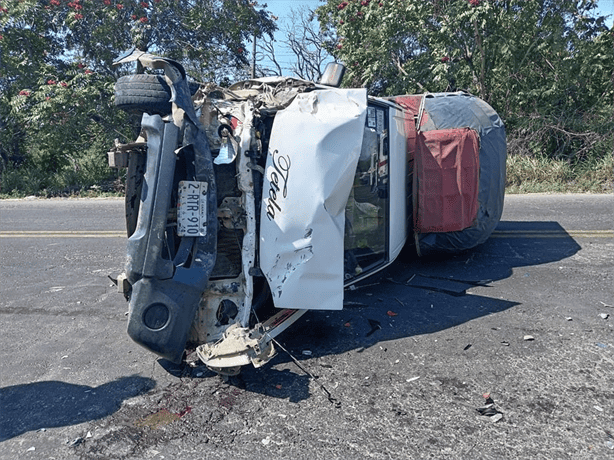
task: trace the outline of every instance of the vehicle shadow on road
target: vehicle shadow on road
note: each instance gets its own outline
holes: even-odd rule
[[[354,290],[346,290],[343,311],[311,311],[279,339],[299,360],[311,357],[322,357],[370,347],[380,342],[431,333],[459,325],[477,318],[506,310],[522,303],[522,298],[503,299],[464,292],[476,286],[484,286],[480,294],[494,282],[508,278],[519,268],[560,261],[577,253],[582,247],[556,222],[516,222],[504,221],[499,224],[497,230],[487,242],[472,250],[452,256],[407,257],[394,263],[376,277],[365,281]],[[285,362],[291,360],[281,352],[276,362]],[[303,356],[302,350],[309,350],[309,356]]]
[[[102,418],[117,411],[124,400],[147,392],[155,386],[155,380],[138,376],[128,376],[95,387],[67,383],[59,381],[45,381],[0,388],[0,442],[16,437],[26,432],[40,429],[73,425]]]
[[[379,274],[359,284],[356,289],[347,289],[344,296],[344,308],[340,311],[311,311],[277,339],[288,352],[278,349],[278,355],[270,364],[259,370],[246,366],[238,377],[232,377],[228,383],[252,392],[276,398],[289,399],[294,402],[309,398],[309,385],[312,378],[299,368],[294,371],[276,369],[276,365],[316,358],[320,359],[354,350],[359,352],[382,342],[432,333],[459,325],[490,314],[501,312],[522,303],[523,299],[505,299],[467,293],[468,289],[479,286],[486,290],[494,282],[508,278],[519,268],[560,261],[577,253],[581,248],[557,222],[515,222],[503,221],[486,243],[472,250],[455,255],[419,257],[405,255]]]

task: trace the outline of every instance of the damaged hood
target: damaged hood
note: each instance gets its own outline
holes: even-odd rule
[[[365,89],[325,89],[297,95],[287,108],[278,112],[273,123],[266,166],[261,213],[260,246],[260,266],[268,281],[276,307],[298,309],[342,309],[344,281],[344,247],[345,211],[361,149],[367,106],[367,95]]]

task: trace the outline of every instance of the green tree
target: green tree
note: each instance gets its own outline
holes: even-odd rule
[[[77,183],[88,185],[110,175],[105,154],[115,137],[131,136],[132,127],[126,115],[113,108],[113,84],[120,75],[132,71],[129,66],[113,67],[112,62],[122,51],[134,47],[175,59],[182,63],[192,78],[201,81],[227,82],[247,75],[248,61],[247,45],[253,35],[273,34],[275,25],[265,7],[243,0],[0,0],[0,147],[2,179],[0,189],[4,192],[15,190],[30,193],[38,187],[61,190]]]
[[[351,85],[367,87],[372,94],[389,95],[406,93],[466,90],[483,98],[497,110],[505,121],[512,138],[522,132],[541,134],[524,145],[525,152],[573,159],[578,151],[586,153],[589,143],[604,155],[603,144],[594,139],[611,136],[612,86],[609,82],[614,68],[612,57],[612,34],[604,24],[604,18],[595,15],[596,2],[591,0],[333,0],[317,10],[322,26],[338,38],[330,52],[347,64]]]

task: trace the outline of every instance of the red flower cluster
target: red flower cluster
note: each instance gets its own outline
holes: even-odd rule
[[[141,2],[140,5],[143,8],[149,8],[149,4],[145,2]]]
[[[132,16],[131,14],[131,19],[134,20],[138,19],[137,18],[137,17],[134,13]]]
[[[344,1],[337,6],[338,10],[341,10],[348,6],[349,3],[346,1]]]
[[[77,67],[80,69],[84,68],[84,64],[80,63],[79,64],[78,62]]]
[[[21,90],[19,93],[20,96],[29,96],[30,94],[30,92],[26,90]]]
[[[81,10],[84,7],[78,3],[81,0],[76,0],[68,3],[68,6],[75,9],[77,11]]]
[[[451,59],[447,56],[445,56],[441,58],[441,62],[443,62],[444,63],[449,61]]]
[[[50,4],[54,6],[58,6],[60,5],[60,1],[58,0],[51,0],[50,3]]]
[[[123,4],[118,4],[117,3],[116,8],[119,10],[123,9]]]
[[[103,0],[103,3],[108,6],[109,5],[111,4],[111,0]]]
[[[138,20],[142,23],[147,23],[148,21],[148,19],[146,17],[142,17]]]
[[[77,14],[76,13],[74,17],[76,20],[80,20],[83,19],[84,16],[82,14],[78,13]]]
[[[93,73],[91,70],[87,69],[83,72],[88,75]]]
[[[55,85],[56,83],[56,81],[52,79],[51,79],[47,81],[47,84],[50,85]]]
[[[60,82],[60,84],[62,87],[66,87],[68,86],[66,82]]]
[[[367,6],[370,2],[370,0],[362,0],[361,3],[362,6]]]
[[[4,13],[8,13],[8,9],[6,8],[0,7],[0,12]]]
[[[475,7],[479,6],[480,2],[480,0],[469,0],[469,4],[474,7]]]

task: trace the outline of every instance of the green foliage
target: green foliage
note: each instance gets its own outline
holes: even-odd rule
[[[512,154],[539,156],[567,161],[571,168],[578,162],[612,155],[614,124],[612,120],[614,92],[612,80],[614,74],[613,35],[604,24],[604,18],[595,16],[596,1],[587,0],[331,0],[317,12],[323,28],[338,37],[329,50],[348,67],[348,81],[351,86],[366,86],[371,94],[378,95],[465,90],[479,96],[491,104],[504,120],[511,140],[509,149]]]
[[[179,60],[193,78],[199,80],[228,81],[247,74],[247,46],[253,35],[272,34],[276,27],[267,11],[246,0],[0,0],[0,189],[0,193],[33,193],[38,188],[56,191],[72,190],[76,184],[83,187],[113,179],[115,174],[107,167],[106,153],[115,138],[132,139],[138,122],[113,107],[113,85],[119,76],[134,69],[113,67],[112,62],[124,50],[135,47]]]

